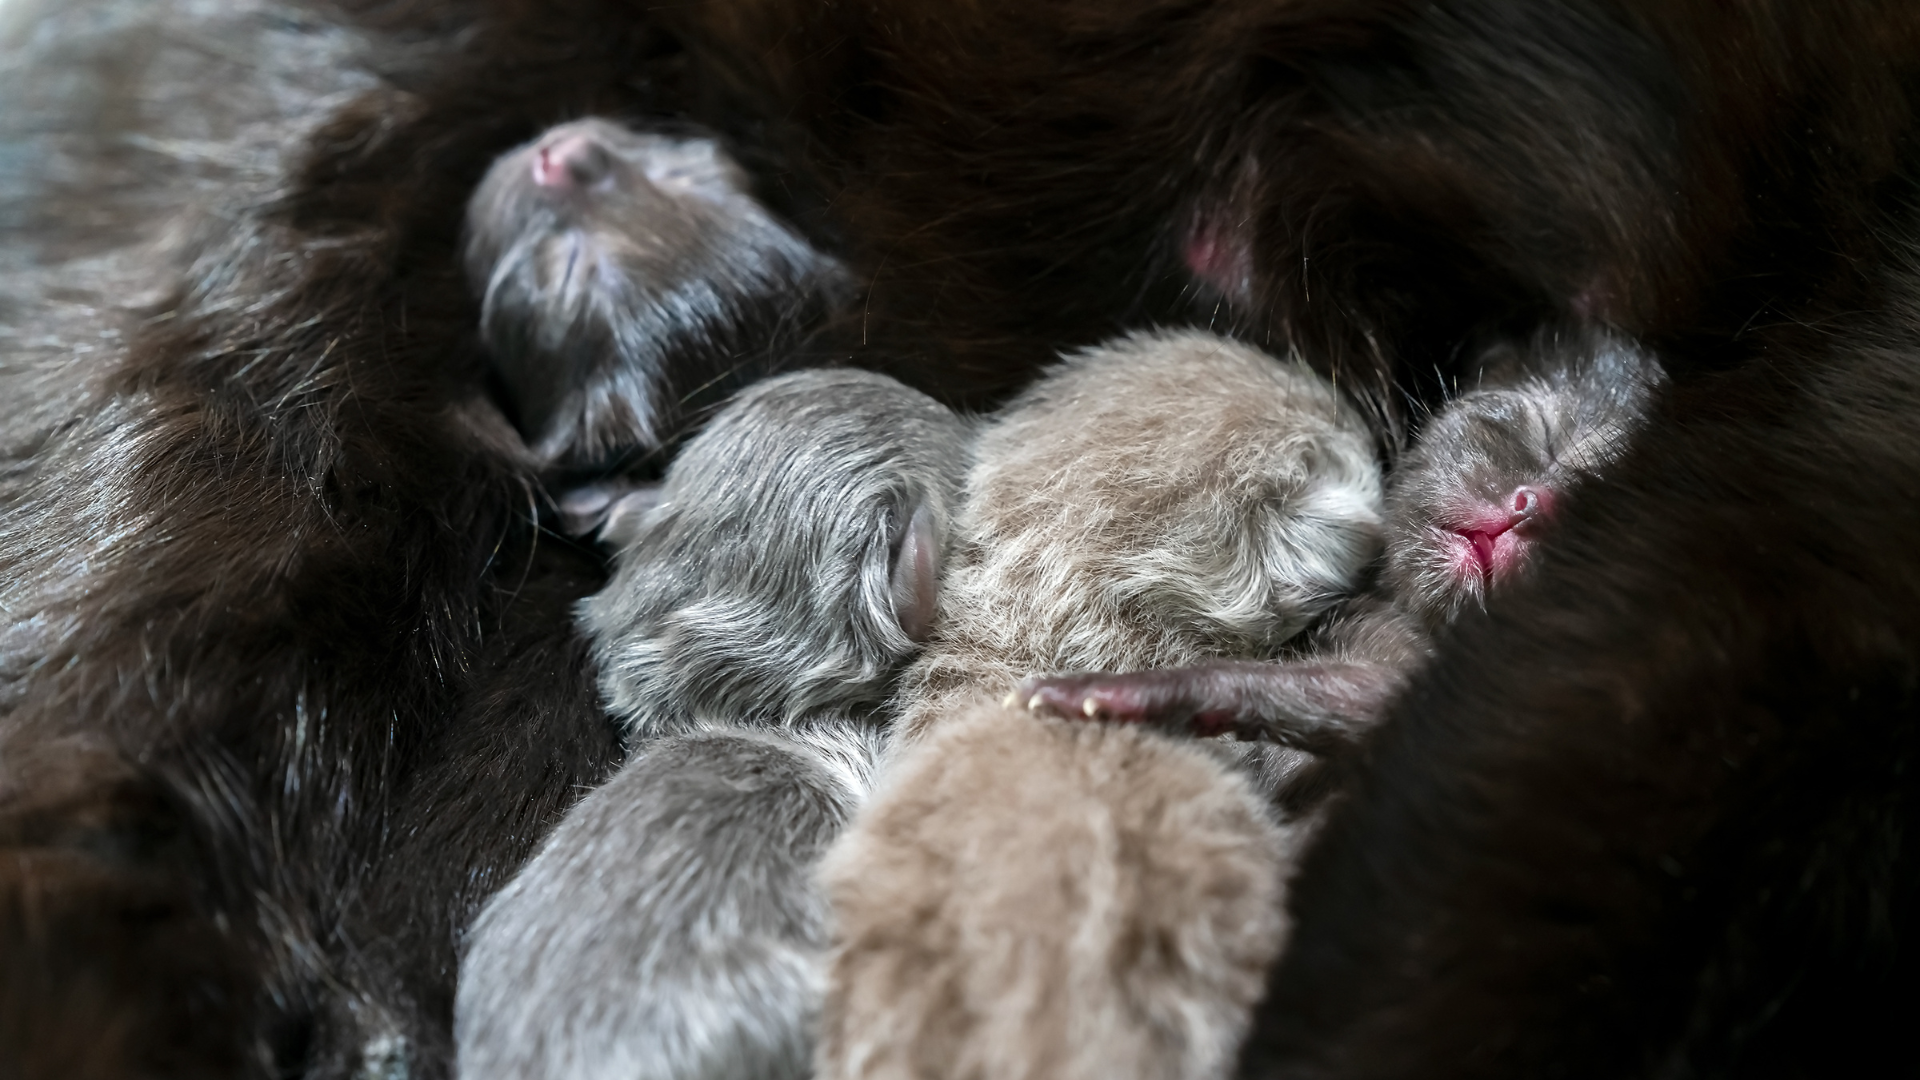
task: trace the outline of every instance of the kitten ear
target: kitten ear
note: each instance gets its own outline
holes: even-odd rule
[[[597,542],[615,547],[622,547],[635,536],[645,513],[661,501],[661,485],[615,480],[586,485],[566,491],[557,500],[560,529],[568,535],[575,537],[593,536]]]
[[[599,543],[617,548],[623,548],[638,535],[641,527],[649,513],[662,502],[663,486],[659,484],[638,485],[611,503],[597,537]]]
[[[922,502],[911,516],[895,553],[890,579],[890,589],[894,616],[908,638],[917,643],[924,642],[931,632],[939,591],[940,544],[930,504]]]

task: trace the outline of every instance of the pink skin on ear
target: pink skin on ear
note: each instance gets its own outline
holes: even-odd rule
[[[1552,497],[1548,488],[1522,485],[1509,494],[1502,506],[1485,506],[1484,512],[1451,527],[1455,537],[1447,542],[1455,572],[1463,577],[1475,577],[1488,584],[1511,573],[1523,559],[1529,540],[1527,526],[1543,519],[1551,512]]]
[[[583,190],[596,184],[610,173],[611,158],[607,151],[589,135],[579,132],[565,132],[556,135],[536,147],[531,166],[532,179],[537,186],[557,191]]]

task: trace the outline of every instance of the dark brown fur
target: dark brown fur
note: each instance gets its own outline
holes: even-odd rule
[[[309,88],[273,94],[279,64],[328,42],[340,13],[280,4],[202,16],[143,2],[62,7],[12,72],[8,132],[25,165],[8,176],[4,222],[21,281],[55,284],[53,298],[9,290],[10,351],[63,334],[44,362],[8,369],[0,748],[1,917],[9,970],[0,1000],[0,1071],[22,1076],[229,1075],[445,1075],[457,932],[577,793],[618,764],[618,744],[569,629],[572,603],[603,580],[598,560],[534,529],[532,467],[484,396],[456,243],[464,200],[493,156],[563,115],[653,108],[672,66],[644,24],[595,4],[493,4],[490,11],[365,5]],[[476,34],[448,36],[481,15]]]
[[[1920,481],[1912,330],[1897,315],[1844,318],[1816,333],[1776,331],[1771,362],[1677,386],[1639,445],[1569,513],[1531,578],[1455,624],[1345,781],[1353,786],[1296,880],[1294,950],[1275,972],[1244,1076],[1615,1076],[1625,1074],[1800,1077],[1911,1067],[1897,1001],[1909,999],[1917,975],[1903,942],[1915,924],[1915,866],[1911,851],[1920,586],[1914,518],[1878,495]],[[1895,312],[1911,312],[1920,292],[1895,273],[1881,301]]]
[[[672,10],[735,92],[784,121],[771,127],[819,177],[867,290],[852,350],[926,359],[978,384],[1003,385],[1052,347],[1089,342],[1136,321],[1185,309],[1235,324],[1257,341],[1287,339],[1394,420],[1408,392],[1431,400],[1480,338],[1566,318],[1603,320],[1700,365],[1727,365],[1749,354],[1739,331],[1851,283],[1851,260],[1872,255],[1873,193],[1895,179],[1912,110],[1905,86],[1920,16],[1893,0],[1725,5],[1702,0],[1456,0],[1435,4],[1390,0],[1141,0],[1053,3],[857,0],[831,5],[731,0]]]
[[[985,383],[1018,369],[992,363],[1174,309],[1187,282],[1245,334],[1287,340],[1375,404],[1385,432],[1398,429],[1405,396],[1432,401],[1485,339],[1566,320],[1606,324],[1649,342],[1673,371],[1675,391],[1614,483],[1576,511],[1534,580],[1443,634],[1434,666],[1411,686],[1299,878],[1295,948],[1279,969],[1244,1066],[1248,1076],[1816,1075],[1911,1057],[1890,1011],[1917,979],[1901,941],[1916,925],[1911,834],[1920,595],[1913,516],[1903,507],[1920,455],[1905,433],[1919,409],[1910,286],[1919,10],[1907,4],[1617,0],[972,4],[863,0],[829,6],[742,0],[677,13],[746,96],[778,103],[851,235],[849,258],[870,284],[861,340],[894,350],[940,337],[938,358]]]

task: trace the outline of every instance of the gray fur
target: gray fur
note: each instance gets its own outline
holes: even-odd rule
[[[1057,929],[1090,903],[1114,908],[1113,934],[1168,932],[1183,943],[1165,971],[1142,969],[1095,997],[1118,942],[1096,933],[1019,980],[1054,1010],[988,1029],[1012,1036],[1002,1052],[1080,1076],[1137,1053],[1137,1068],[1201,1076],[1224,1059],[1280,931],[1276,893],[1287,846],[1256,793],[1215,754],[1137,733],[1055,730],[991,706],[1022,672],[1085,656],[1109,660],[1267,654],[1338,601],[1377,549],[1380,489],[1364,426],[1315,375],[1206,334],[1139,335],[1071,358],[972,440],[968,423],[883,376],[847,371],[803,372],[750,387],[689,444],[624,533],[612,582],[582,608],[609,705],[640,746],[638,758],[567,818],[529,869],[488,906],[471,939],[456,1017],[464,1075],[484,1077],[801,1076],[823,984],[824,904],[806,869],[867,791],[879,730],[868,720],[926,633],[932,649],[895,703],[916,735],[940,719],[939,750],[920,755],[934,775],[893,797],[927,794],[946,812],[924,820],[910,851],[868,868],[853,915],[934,888],[972,912],[1013,911],[1035,928]],[[1036,795],[1068,828],[1022,831],[995,846],[1007,882],[1021,881],[1022,845],[1080,845],[1076,823],[1106,816],[1125,844],[1145,840],[1171,857],[1134,866],[1095,843],[1086,875],[1123,892],[1026,902],[992,895],[993,872],[968,875],[968,889],[923,864],[942,849],[934,836],[976,837],[985,785],[1039,770],[994,808],[1021,819]],[[1159,924],[1208,896],[1225,904],[1193,928]],[[960,534],[957,568],[936,591],[947,531]],[[972,696],[938,694],[939,673],[964,668]],[[1070,1032],[1093,1036],[1084,1050],[1058,1057]]]
[[[823,313],[845,286],[844,272],[752,198],[746,176],[714,140],[636,132],[605,120],[589,118],[558,126],[496,161],[468,205],[465,255],[469,277],[482,297],[482,333],[528,443],[543,460],[563,465],[591,465],[665,440],[674,422],[702,402],[716,402],[784,357],[778,346]],[[542,187],[531,172],[542,150],[568,138],[590,142],[596,173],[579,183]]]
[[[971,426],[947,408],[883,375],[853,370],[822,370],[790,374],[748,388],[689,445],[669,470],[656,505],[618,556],[610,585],[583,606],[582,623],[594,643],[604,698],[637,738],[644,739],[706,723],[790,725],[820,714],[849,714],[880,705],[895,671],[918,647],[903,627],[895,574],[904,545],[920,535],[909,527],[919,513],[938,536],[952,515],[967,459]]]
[[[841,923],[820,1060],[824,1076],[961,1075],[1215,1075],[1236,1043],[1263,967],[1280,946],[1279,883],[1311,817],[1276,831],[1257,790],[1312,786],[1298,756],[1253,750],[1251,787],[1214,754],[1135,731],[1054,726],[991,704],[1020,672],[1082,664],[1204,664],[1213,694],[1260,697],[1284,742],[1317,753],[1353,742],[1426,651],[1429,628],[1451,619],[1483,583],[1440,567],[1457,503],[1489,504],[1522,482],[1564,486],[1610,461],[1658,375],[1623,347],[1534,358],[1537,369],[1456,399],[1401,462],[1387,497],[1388,561],[1377,587],[1320,630],[1306,660],[1260,663],[1350,591],[1378,544],[1380,489],[1363,428],[1313,376],[1204,334],[1141,335],[1072,358],[996,419],[974,447],[954,556],[926,653],[912,665],[895,706],[907,725],[886,789],[826,864]],[[810,371],[750,389],[686,450],[623,546],[616,580],[583,613],[602,662],[604,693],[646,749],[574,814],[476,927],[460,998],[462,1060],[468,1076],[801,1076],[822,989],[826,915],[809,867],[866,796],[879,730],[848,718],[872,708],[916,639],[906,628],[935,575],[900,573],[926,536],[943,534],[969,431],[953,414],[880,376]],[[1129,960],[1131,940],[1175,942],[1174,961]]]
[[[1524,485],[1563,501],[1617,460],[1641,423],[1664,376],[1656,361],[1632,345],[1611,337],[1581,335],[1572,339],[1535,341],[1530,348],[1490,357],[1484,385],[1454,399],[1431,420],[1389,479],[1387,503],[1387,558],[1377,586],[1329,626],[1306,659],[1278,666],[1285,679],[1256,679],[1239,691],[1262,699],[1234,704],[1250,720],[1265,718],[1257,734],[1325,752],[1359,741],[1407,679],[1431,654],[1433,633],[1486,601],[1488,590],[1525,574],[1557,511],[1548,511],[1511,532],[1512,559],[1489,574],[1462,573],[1460,528],[1477,514],[1502,504]],[[1201,708],[1224,708],[1228,702],[1217,695]]]
[[[1432,419],[1391,477],[1388,496],[1389,558],[1383,587],[1395,604],[1430,628],[1450,621],[1465,609],[1483,604],[1488,579],[1452,573],[1450,530],[1477,507],[1495,503],[1521,485],[1537,485],[1565,494],[1595,476],[1624,451],[1626,440],[1637,430],[1663,377],[1657,362],[1633,345],[1611,337],[1582,335],[1566,340],[1547,340],[1489,355],[1484,385],[1453,400]]]
[[[829,929],[827,905],[812,883],[813,862],[865,794],[867,767],[877,751],[878,730],[858,725],[829,725],[795,732],[740,728],[683,733],[650,741],[613,779],[570,810],[537,857],[489,903],[473,929],[459,984],[456,1027],[462,1077],[648,1080],[671,1077],[794,1077],[806,1075]]]
[[[867,793],[883,730],[869,714],[883,702],[936,590],[941,533],[959,489],[972,429],[951,411],[882,375],[839,370],[797,372],[747,389],[683,450],[619,551],[613,581],[581,608],[608,704],[637,743],[636,758],[564,819],[539,856],[486,908],[471,937],[455,1010],[461,1069],[465,1078],[757,1078],[805,1076],[821,992],[829,920],[811,867]]]

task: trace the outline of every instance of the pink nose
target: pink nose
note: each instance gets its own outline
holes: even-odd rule
[[[611,157],[605,149],[589,136],[581,133],[568,133],[537,148],[532,166],[532,174],[535,184],[544,187],[562,190],[588,188],[608,174],[611,167]]]
[[[1514,490],[1508,501],[1508,526],[1513,527],[1547,512],[1549,499],[1546,491],[1528,486],[1522,486]]]

